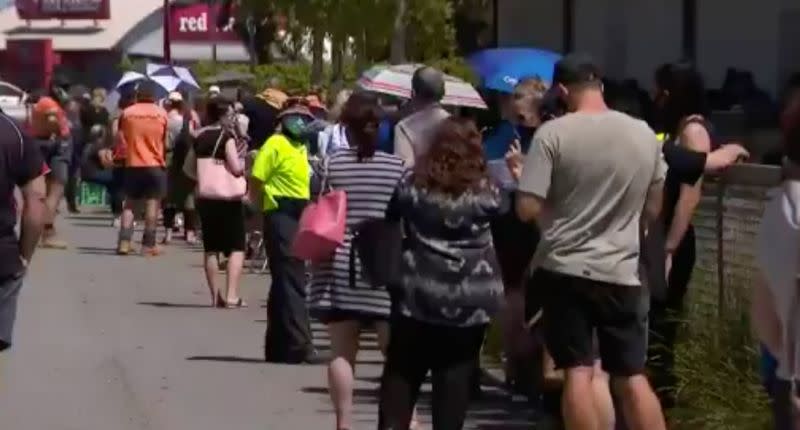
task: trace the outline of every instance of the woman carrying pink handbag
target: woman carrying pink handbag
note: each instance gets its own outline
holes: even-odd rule
[[[214,97],[208,101],[207,116],[211,124],[199,130],[194,139],[194,153],[196,157],[197,173],[197,204],[201,221],[204,249],[204,264],[206,277],[214,306],[230,308],[246,307],[238,292],[240,278],[244,262],[245,240],[245,223],[243,198],[246,194],[247,187],[241,155],[244,149],[238,146],[234,136],[224,124],[232,109],[230,102],[221,97]],[[218,257],[219,253],[227,256],[227,276],[226,293],[222,295],[216,285],[216,276],[219,268]]]

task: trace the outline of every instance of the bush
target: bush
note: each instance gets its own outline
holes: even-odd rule
[[[270,80],[277,80],[280,88],[290,94],[304,94],[312,87],[310,64],[304,62],[294,63],[281,63],[258,65],[253,73],[250,66],[246,64],[236,64],[226,63],[215,66],[209,61],[195,63],[191,68],[200,83],[213,76],[226,70],[230,70],[255,74],[255,79],[251,84],[256,90],[264,88]],[[439,69],[446,73],[474,83],[477,80],[466,62],[461,58],[454,57],[437,60],[429,62],[430,65]],[[347,65],[344,71],[344,85],[348,86],[353,85],[358,77],[354,65]],[[322,89],[331,90],[331,67],[325,66]]]
[[[241,72],[251,73],[256,76],[251,85],[257,90],[262,89],[271,81],[277,81],[279,88],[290,94],[304,94],[312,88],[310,63],[281,63],[257,65],[254,73],[248,64],[220,64],[216,67],[209,62],[199,62],[191,67],[198,80],[202,82],[215,75],[227,70],[233,70]],[[344,72],[345,84],[352,84],[356,78],[353,67],[347,67]],[[324,70],[323,89],[329,89],[331,79],[329,67]]]
[[[744,430],[758,430],[770,428],[769,401],[761,385],[759,373],[759,352],[750,330],[748,290],[744,288],[734,288],[731,294],[738,297],[728,302],[724,313],[719,317],[716,300],[703,300],[702,294],[695,294],[691,301],[683,335],[676,347],[677,406],[670,414],[673,429]]]

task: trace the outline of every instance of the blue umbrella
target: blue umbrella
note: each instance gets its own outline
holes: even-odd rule
[[[552,79],[554,64],[561,58],[560,54],[549,51],[532,48],[498,48],[481,51],[473,55],[467,60],[481,79],[484,88],[510,93],[521,79],[537,76],[549,83]]]

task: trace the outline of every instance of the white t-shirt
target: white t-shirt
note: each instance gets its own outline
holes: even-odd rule
[[[790,356],[789,350],[800,351],[800,297],[797,290],[797,276],[800,263],[800,181],[786,181],[780,186],[769,191],[770,198],[765,207],[757,238],[757,262],[774,300],[774,307],[782,327],[781,339],[784,346],[790,346],[777,354],[778,367],[777,372],[778,377],[785,380],[800,377],[800,354],[796,354],[793,361]]]

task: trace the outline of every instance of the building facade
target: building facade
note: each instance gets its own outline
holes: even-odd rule
[[[573,50],[589,53],[599,62],[608,76],[615,78],[636,78],[644,87],[651,84],[654,70],[661,64],[683,58],[693,59],[711,87],[720,86],[729,67],[753,72],[759,87],[776,94],[790,74],[800,70],[800,51],[791,46],[800,39],[800,2],[794,0],[497,0],[497,38],[499,46],[532,46],[562,52]]]
[[[55,69],[63,69],[86,85],[112,86],[120,74],[118,65],[123,57],[144,58],[160,61],[164,54],[164,0],[74,0],[68,3],[47,3],[42,0],[16,0],[0,10],[0,80],[7,80],[29,91],[42,86]],[[192,62],[200,60],[211,60],[245,62],[249,61],[249,52],[243,42],[229,30],[216,30],[216,9],[204,2],[181,0],[170,0],[171,54],[175,62]],[[75,9],[52,10],[52,4]]]

